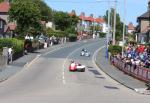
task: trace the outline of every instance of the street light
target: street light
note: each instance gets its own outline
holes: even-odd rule
[[[115,37],[116,33],[116,10],[117,0],[115,0],[114,11],[114,25],[113,38],[113,45],[115,45],[115,41],[116,41]]]
[[[97,0],[97,2],[108,2],[108,21],[107,26],[108,28],[106,36],[106,58],[108,58],[108,44],[109,38],[108,37],[110,34],[110,2],[115,2],[116,3],[118,1],[116,0],[106,0],[108,1],[104,0]],[[116,27],[116,21],[117,20],[114,20],[115,22],[114,26],[115,24],[114,28],[115,26]],[[114,31],[114,38],[115,40],[115,33]],[[116,18],[115,16],[114,19],[116,19]],[[116,4],[114,5],[116,6]],[[115,29],[116,32],[116,28]],[[114,40],[112,41],[114,42]],[[116,11],[115,12],[116,14]]]
[[[124,55],[124,49],[125,37],[125,29],[126,23],[125,25],[126,19],[125,21],[126,15],[126,0],[124,0],[124,14],[123,27],[123,39],[122,52],[122,58]]]

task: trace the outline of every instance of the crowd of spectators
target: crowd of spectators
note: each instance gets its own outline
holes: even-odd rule
[[[148,46],[142,45],[144,44],[137,45],[129,43],[126,47],[125,45],[123,56],[121,54],[117,54],[116,56],[117,58],[122,60],[124,62],[129,65],[136,66],[134,67],[138,66],[146,68],[149,68],[150,70],[150,48],[149,44]]]

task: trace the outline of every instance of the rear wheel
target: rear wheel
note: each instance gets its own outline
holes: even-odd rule
[[[84,67],[81,71],[81,72],[85,72],[85,68]]]

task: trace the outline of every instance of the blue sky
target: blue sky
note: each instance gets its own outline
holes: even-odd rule
[[[86,12],[85,13],[87,16],[91,14],[94,14],[95,17],[102,16],[104,15],[108,7],[108,3],[107,1],[109,0],[43,0],[53,9],[67,12],[71,12],[71,10],[75,10],[78,15],[82,12]],[[146,12],[148,7],[148,4],[147,4],[149,0],[126,0],[126,24],[130,23],[128,22],[133,22],[135,26],[137,24],[136,22],[136,18]],[[124,0],[118,0],[117,5],[117,11],[120,15],[121,16],[121,20],[123,21],[124,13]],[[113,7],[114,3],[112,2],[111,2],[110,6]],[[115,0],[111,0],[109,1],[114,1]]]

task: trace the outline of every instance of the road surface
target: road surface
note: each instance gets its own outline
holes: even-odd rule
[[[56,50],[52,52],[48,52],[42,55],[35,60],[31,63],[23,70],[4,82],[0,83],[0,103],[148,103],[150,97],[147,95],[142,95],[135,92],[127,88],[116,82],[103,73],[95,64],[93,60],[94,58],[93,56],[95,51],[104,45],[104,39],[98,40],[94,40],[85,41],[68,44],[64,47]],[[85,72],[69,72],[68,67],[69,63],[73,58],[76,62],[80,62],[86,65],[87,67]],[[84,48],[91,52],[91,57],[80,57],[80,51]]]

